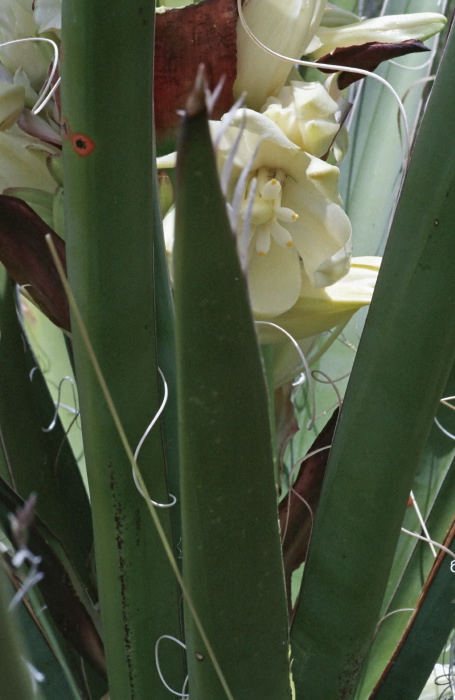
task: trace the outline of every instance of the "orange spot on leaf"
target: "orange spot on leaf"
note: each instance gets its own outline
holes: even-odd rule
[[[79,133],[71,135],[71,141],[74,149],[77,154],[83,156],[87,156],[92,153],[96,146],[95,142],[89,137]]]

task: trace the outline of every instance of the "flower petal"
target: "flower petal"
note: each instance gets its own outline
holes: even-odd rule
[[[308,281],[302,283],[300,295],[296,303],[285,313],[275,318],[274,322],[289,332],[297,341],[314,336],[348,321],[351,316],[360,308],[369,304],[371,300],[380,265],[381,259],[373,257],[367,258],[354,258],[349,273],[335,284],[323,289],[314,288]],[[265,326],[259,328],[260,342],[283,342],[283,335],[269,329]]]
[[[282,247],[272,240],[268,253],[262,256],[253,251],[248,267],[247,275],[252,309],[256,318],[265,318],[269,319],[283,313],[292,307],[299,297],[301,285],[301,276],[299,259],[295,250]]]
[[[174,243],[175,227],[175,207],[173,204],[168,211],[163,220],[163,228],[165,247],[167,258],[169,271],[171,282],[173,282],[173,273],[172,256]]]
[[[342,204],[338,187],[339,171],[338,167],[331,165],[327,162],[309,155],[311,161],[306,172],[307,176],[315,186],[319,193],[326,197],[335,203]]]
[[[177,156],[177,152],[173,152],[166,155],[161,156],[156,158],[157,169],[170,169],[176,167]]]
[[[49,53],[47,48],[43,48],[43,43],[30,41],[1,47],[0,52],[0,59],[12,75],[21,66],[27,74],[33,89],[38,91],[46,78],[49,64]],[[18,0],[8,0],[7,4],[2,1],[0,29],[0,43],[20,38],[37,36],[37,28],[32,8],[32,3],[25,3]]]
[[[2,168],[0,172],[0,192],[9,187],[27,187],[45,190],[53,193],[56,188],[56,184],[50,173],[46,163],[47,154],[57,154],[61,151],[32,137],[23,135],[17,127],[13,126],[8,132],[0,132],[0,151],[2,158]]]
[[[337,102],[331,98],[326,89],[318,82],[309,83],[293,81],[290,86],[283,87],[276,97],[269,98],[264,106],[263,113],[280,127],[289,139],[305,151],[315,156],[320,157],[326,153],[339,129],[335,116],[339,109]]]
[[[281,148],[289,149],[298,153],[299,147],[288,138],[280,127],[265,115],[250,109],[243,108],[237,110],[234,115],[228,117],[231,125],[244,128],[246,134],[255,134],[265,141],[272,142]],[[220,122],[224,124],[224,117]],[[229,139],[231,146],[233,140]]]
[[[6,82],[0,83],[0,130],[5,131],[17,122],[24,108],[25,92],[24,87],[10,84]]]
[[[291,229],[294,245],[302,259],[305,270],[312,285],[316,287],[325,287],[333,284],[348,272],[350,263],[352,230],[349,219],[341,207],[321,195],[312,188],[303,189],[298,182],[291,181],[286,183],[285,194],[283,198],[283,204],[293,209],[300,216],[292,225]]]

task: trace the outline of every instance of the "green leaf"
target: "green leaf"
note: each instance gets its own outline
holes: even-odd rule
[[[0,474],[22,499],[26,500],[33,491],[37,494],[37,514],[64,544],[69,557],[88,590],[94,593],[89,571],[91,550],[93,543],[89,503],[79,470],[59,419],[55,415],[55,406],[19,322],[14,297],[14,291],[3,267],[0,267],[0,319],[2,334],[0,349],[0,423],[1,443],[5,458],[5,467]]]
[[[15,619],[7,609],[8,603],[4,573],[0,572],[0,622],[2,632],[0,636],[0,645],[2,696],[16,700],[40,700],[41,694],[33,691],[30,675],[23,657],[24,651],[22,642],[15,623]]]
[[[155,5],[141,0],[116,0],[108,6],[86,0],[66,0],[63,4],[62,112],[66,128],[63,152],[64,166],[65,212],[68,276],[75,298],[129,445],[135,450],[162,402],[163,386],[157,363],[153,252],[155,225],[159,204],[156,196],[152,104],[153,49]],[[138,697],[168,698],[169,693],[162,682],[153,657],[155,645],[163,634],[181,637],[179,588],[145,500],[133,482],[132,469],[73,313],[72,330],[77,381],[94,528],[96,565],[111,700]],[[157,425],[148,436],[137,459],[146,485],[156,503],[168,504],[169,498],[162,435]],[[183,687],[185,672],[182,652],[177,646],[158,659],[164,677],[171,687]],[[169,509],[159,509],[158,514],[168,541],[173,541]]]
[[[236,243],[227,218],[225,202],[220,189],[200,82],[187,103],[187,113],[182,126],[177,167],[176,212],[176,235],[174,251],[174,270],[177,342],[183,536],[183,567],[185,583],[227,684],[222,686],[190,611],[186,610],[185,621],[190,693],[200,700],[227,697],[238,699],[265,698],[280,700],[290,697],[287,614],[277,519],[277,509],[266,389],[245,280],[236,251]]]
[[[455,625],[455,610],[453,598],[455,567],[455,559],[442,550],[436,559],[416,607],[415,612],[406,630],[400,645],[392,657],[389,665],[370,697],[376,700],[384,700],[398,696],[404,700],[414,700],[421,692],[438,658],[447,638]],[[455,540],[455,520],[444,543],[448,548],[452,547]]]
[[[160,212],[155,209],[154,268],[155,295],[156,305],[156,335],[158,363],[166,379],[169,393],[167,404],[161,420],[161,426],[167,479],[169,491],[180,504],[180,497],[177,390],[176,379],[175,320],[173,300],[169,277]],[[173,534],[174,553],[177,563],[181,564],[181,511],[179,506],[170,509]],[[158,191],[155,189],[155,197],[158,198]]]
[[[378,629],[363,672],[357,695],[359,700],[369,695],[392,657],[410,619],[434,560],[429,544],[403,533],[400,537],[381,612],[382,621]],[[438,426],[433,425],[413,486],[413,492],[421,511],[432,539],[438,542],[443,542],[453,517],[453,495],[455,487],[455,463],[453,459],[455,451],[455,444],[450,438],[442,433]],[[447,430],[455,432],[455,416],[453,411],[441,406],[437,415],[438,419]],[[403,525],[408,530],[420,533],[421,527],[413,507],[408,507]],[[445,396],[453,394],[455,387],[455,368],[452,368],[451,376],[444,392]],[[438,655],[439,649],[432,651]]]
[[[453,134],[453,113],[455,109],[455,80],[452,68],[455,57],[455,37],[451,34],[427,108],[398,206],[378,283],[346,395],[335,437],[304,577],[301,595],[291,636],[298,697],[307,697],[316,686],[321,696],[350,698],[355,691],[359,674],[374,633],[411,487],[455,354],[455,328],[449,310],[455,302],[455,292],[452,281],[455,247],[452,222],[455,216],[455,139],[435,139],[435,134]],[[427,182],[431,172],[431,190]]]

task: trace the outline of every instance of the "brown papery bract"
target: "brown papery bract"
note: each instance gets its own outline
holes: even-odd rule
[[[154,87],[155,126],[158,140],[174,135],[180,120],[177,110],[183,110],[187,99],[194,87],[195,80],[200,64],[205,65],[205,76],[208,88],[213,91],[224,75],[224,84],[211,116],[218,120],[233,104],[232,86],[236,77],[236,36],[237,12],[235,0],[204,0],[198,4],[169,10],[156,14]]]

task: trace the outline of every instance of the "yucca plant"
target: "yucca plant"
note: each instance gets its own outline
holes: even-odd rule
[[[305,82],[286,86],[290,66],[253,43],[232,0],[206,0],[158,10],[141,0],[112,0],[108,6],[86,0],[63,0],[61,82],[41,117],[31,111],[54,51],[48,39],[60,44],[60,3],[10,1],[0,12],[1,41],[36,38],[1,49],[0,216],[0,494],[3,566],[9,580],[1,597],[2,692],[5,698],[217,699],[418,698],[454,627],[454,419],[449,410],[454,388],[455,327],[452,321],[455,194],[453,32],[448,34],[431,94],[421,101],[431,63],[420,53],[380,68],[401,97],[416,134],[410,155],[403,120],[388,87],[369,78],[358,90],[353,118],[348,117],[348,85],[385,60],[423,49],[420,41],[442,29],[443,18],[432,14],[359,22],[352,5],[244,2],[244,21],[267,48],[296,60],[304,54],[339,72],[323,87],[326,76],[301,66]],[[351,139],[340,183],[346,214],[338,198],[336,157],[347,147],[341,126],[347,118]],[[161,167],[176,166],[171,178],[157,178],[156,153]],[[368,303],[376,286],[366,324],[353,313]],[[346,389],[336,389],[343,374],[350,374]],[[406,2],[396,2],[393,11],[407,13]],[[172,156],[179,122],[177,157]],[[21,304],[17,284],[29,301]]]

